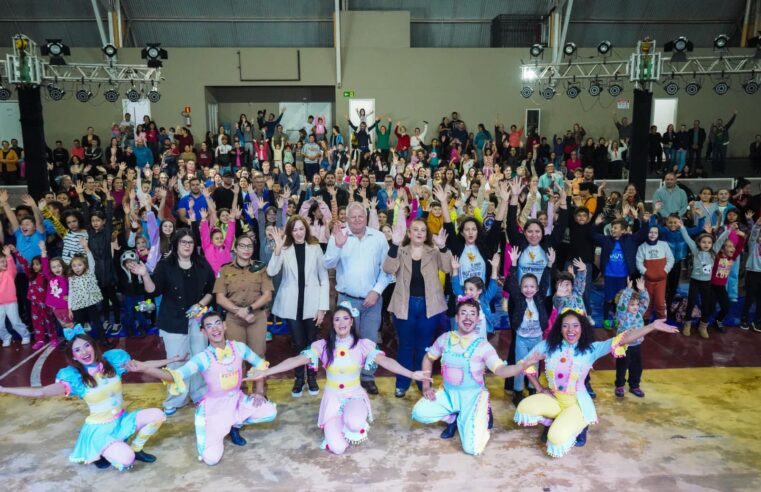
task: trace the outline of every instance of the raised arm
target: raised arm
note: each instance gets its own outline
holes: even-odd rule
[[[405,368],[395,360],[388,357],[382,354],[377,354],[375,357],[375,362],[380,366],[393,373],[418,381],[432,383],[431,370],[411,371]]]
[[[626,345],[655,331],[659,331],[667,333],[678,333],[679,329],[667,324],[666,320],[656,320],[652,323],[640,328],[632,329],[628,330],[623,333],[619,343],[622,345]]]

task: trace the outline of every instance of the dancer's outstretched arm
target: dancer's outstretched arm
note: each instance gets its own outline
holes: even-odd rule
[[[427,371],[423,370],[419,371],[411,371],[405,368],[395,360],[381,354],[377,354],[375,357],[375,362],[380,366],[396,374],[418,381],[432,383],[431,373],[430,369]]]
[[[494,371],[494,374],[502,378],[514,377],[520,375],[527,368],[538,363],[540,361],[546,357],[543,353],[533,352],[517,365],[502,365]]]
[[[66,388],[64,384],[60,383],[55,383],[42,387],[29,387],[13,388],[0,386],[0,394],[7,394],[24,397],[33,398],[43,398],[60,396],[64,396],[66,393]]]
[[[252,375],[242,380],[244,381],[257,381],[276,374],[288,371],[307,364],[310,363],[310,358],[304,355],[298,355],[285,360],[278,364],[265,370],[253,370],[249,373]]]
[[[661,331],[667,333],[677,333],[679,332],[678,328],[668,325],[665,319],[659,319],[643,327],[635,329],[628,330],[624,332],[620,342],[621,345],[626,345],[655,331]]]

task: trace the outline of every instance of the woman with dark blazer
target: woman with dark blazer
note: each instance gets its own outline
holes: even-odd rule
[[[323,252],[318,240],[311,234],[309,224],[302,216],[294,215],[288,220],[284,233],[280,229],[274,236],[275,247],[266,271],[272,278],[282,272],[281,280],[271,312],[285,321],[291,334],[293,355],[297,355],[308,347],[316,340],[317,326],[321,325],[325,314],[329,309],[329,277],[323,261]],[[305,380],[305,368],[301,366],[296,368],[292,396],[296,398],[301,397]],[[310,395],[317,395],[319,391],[315,371],[307,370],[306,375],[308,388]]]
[[[439,271],[451,273],[451,254],[446,247],[446,232],[443,228],[433,237],[424,219],[414,219],[407,230],[405,217],[399,217],[392,231],[392,244],[383,265],[383,271],[396,276],[396,286],[393,291],[388,310],[392,314],[399,341],[397,360],[406,368],[412,371],[420,370],[421,364],[426,348],[430,346],[436,335],[440,314],[447,310],[447,305],[439,277]],[[398,398],[404,397],[411,383],[409,378],[397,375],[395,395]]]

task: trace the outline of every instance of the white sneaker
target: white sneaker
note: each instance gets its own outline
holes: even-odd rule
[[[6,339],[5,338],[2,342],[2,347],[9,347],[11,344],[12,339],[10,338]]]
[[[23,337],[21,343],[23,345],[27,345],[29,344],[31,340],[29,336],[25,337]]]

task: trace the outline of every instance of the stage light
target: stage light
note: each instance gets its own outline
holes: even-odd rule
[[[716,94],[722,96],[720,95],[725,95],[729,90],[730,89],[729,85],[726,80],[723,80],[723,79],[714,85],[713,89]]]
[[[693,96],[697,94],[700,90],[701,86],[698,82],[694,81],[693,81],[686,84],[685,89],[686,94]]]
[[[147,43],[145,48],[142,49],[141,54],[141,58],[147,60],[147,67],[156,68],[162,67],[162,62],[159,60],[166,60],[168,57],[167,51],[159,47],[162,45],[159,43]]]
[[[597,50],[600,55],[604,56],[608,55],[611,49],[612,49],[612,45],[610,41],[603,41],[598,45]]]
[[[117,101],[119,97],[119,93],[117,89],[113,87],[104,92],[104,98],[105,98],[107,102],[112,102],[112,103]]]
[[[719,34],[714,40],[713,45],[714,43],[714,48],[718,50],[722,50],[726,48],[728,44],[730,38],[725,34]]]
[[[536,58],[540,57],[542,55],[544,48],[541,44],[533,44],[530,49],[530,53],[531,57]]]
[[[588,91],[589,95],[596,97],[600,95],[602,91],[602,87],[600,83],[597,81],[592,81],[589,86]]]
[[[677,94],[679,90],[679,86],[677,82],[676,81],[672,79],[664,85],[664,90],[668,95],[673,96]]]
[[[620,95],[623,90],[623,88],[620,84],[616,83],[612,83],[608,88],[608,91],[611,96],[616,97]]]
[[[65,94],[65,90],[61,87],[55,84],[51,84],[47,86],[47,88],[49,97],[54,101],[58,101],[62,100]]]
[[[109,58],[114,58],[117,54],[117,49],[114,45],[110,44],[106,44],[102,49],[103,53]]]
[[[566,93],[567,97],[574,99],[579,96],[580,92],[579,86],[575,85],[571,85],[567,88]]]
[[[127,99],[131,102],[137,102],[141,99],[141,95],[139,91],[133,87],[126,93]]]
[[[675,61],[682,62],[687,60],[686,52],[692,52],[694,45],[685,36],[681,36],[664,44],[664,52],[673,52],[671,59],[671,61]]]
[[[742,84],[744,90],[746,94],[751,95],[755,94],[758,90],[759,89],[759,85],[756,81],[755,79],[749,79]]]
[[[570,56],[574,55],[577,49],[575,43],[571,42],[567,42],[564,46],[563,51],[565,55],[570,57]]]
[[[525,98],[530,98],[533,94],[534,91],[532,87],[528,86],[523,86],[520,92],[521,96]]]
[[[528,82],[536,80],[538,77],[538,75],[534,68],[528,67],[522,67],[521,75],[521,79],[522,81],[526,81]]]
[[[555,88],[550,86],[548,86],[541,90],[541,96],[547,100],[550,100],[555,96],[556,92]]]
[[[40,47],[41,55],[50,57],[49,62],[50,65],[65,65],[66,63],[63,57],[71,55],[70,48],[63,43],[61,39],[46,39],[46,44]]]
[[[152,103],[156,103],[160,101],[161,95],[157,88],[154,85],[147,95],[147,99]]]
[[[89,101],[93,95],[91,91],[83,88],[80,89],[75,92],[75,98],[79,101],[83,103],[85,103]]]

